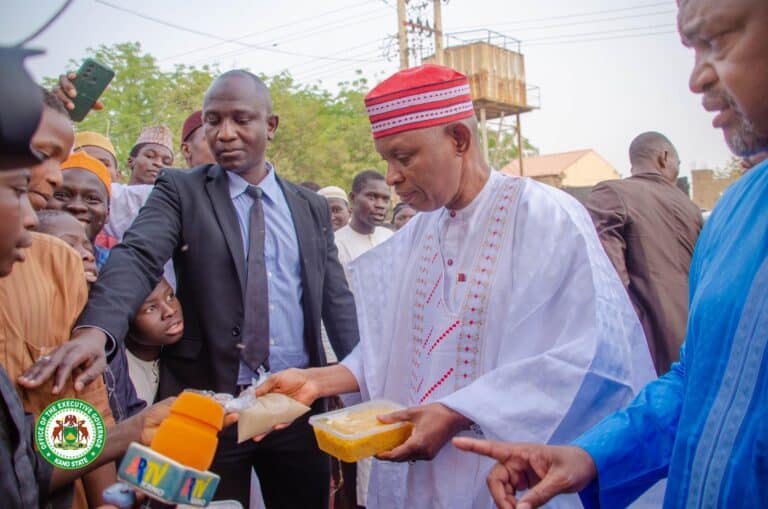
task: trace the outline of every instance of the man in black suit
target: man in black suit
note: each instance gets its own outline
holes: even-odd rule
[[[188,171],[163,170],[150,197],[120,244],[114,248],[98,282],[93,287],[75,337],[90,336],[95,344],[101,339],[110,349],[110,342],[104,333],[120,341],[127,331],[129,320],[161,277],[164,263],[172,256],[177,276],[177,294],[185,311],[184,337],[177,343],[164,349],[161,357],[158,400],[190,387],[234,394],[249,384],[257,371],[268,366],[274,371],[291,367],[323,366],[326,362],[320,336],[321,316],[339,359],[349,353],[359,339],[353,299],[338,260],[327,202],[317,194],[280,179],[265,157],[267,142],[272,139],[278,126],[267,88],[257,77],[245,71],[230,71],[217,78],[204,96],[203,117],[206,138],[218,164],[200,166]],[[258,443],[250,441],[237,446],[233,430],[224,431],[212,470],[222,475],[216,497],[237,499],[248,506],[250,466],[256,468],[267,507],[327,507],[329,484],[329,459],[318,450],[306,418]]]

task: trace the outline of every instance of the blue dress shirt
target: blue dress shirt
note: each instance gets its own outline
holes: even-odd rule
[[[264,248],[268,282],[270,346],[269,364],[272,372],[292,367],[303,368],[309,366],[309,356],[304,343],[304,317],[301,303],[302,291],[299,245],[291,212],[282,189],[277,181],[273,168],[267,164],[268,173],[258,185],[261,189],[266,232]],[[239,227],[247,261],[249,240],[249,217],[253,199],[244,192],[250,184],[234,172],[227,171],[230,195],[238,218]],[[237,384],[249,384],[254,376],[253,371],[241,360]]]

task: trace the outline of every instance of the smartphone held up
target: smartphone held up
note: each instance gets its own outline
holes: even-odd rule
[[[69,99],[75,107],[69,111],[70,118],[74,121],[78,122],[83,120],[114,77],[115,73],[112,69],[88,57],[77,72],[76,77],[72,80],[72,84],[77,92],[75,96]]]

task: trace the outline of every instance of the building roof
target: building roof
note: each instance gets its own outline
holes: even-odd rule
[[[560,153],[527,157],[523,157],[523,167],[525,176],[530,177],[559,176],[569,167],[585,156],[590,153],[594,153],[593,149],[587,149]],[[516,159],[501,168],[500,172],[510,175],[520,175],[519,165],[519,161]]]

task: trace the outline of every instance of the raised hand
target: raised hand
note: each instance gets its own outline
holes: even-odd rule
[[[74,385],[75,391],[80,391],[103,373],[107,365],[105,351],[106,335],[98,329],[92,328],[83,328],[76,331],[70,340],[41,358],[18,378],[19,384],[27,388],[37,388],[50,378],[54,377],[53,393],[58,394],[62,389],[70,376],[76,374]]]
[[[597,475],[596,467],[590,455],[582,448],[570,446],[552,446],[532,444],[514,444],[458,437],[453,439],[453,444],[460,449],[493,458],[498,462],[487,478],[488,488],[498,508],[503,509],[532,509],[541,506],[558,494],[577,492],[585,488]],[[529,490],[518,500],[516,496],[517,490]]]
[[[71,99],[75,98],[77,94],[77,91],[72,81],[76,79],[77,73],[71,72],[65,75],[63,73],[59,78],[59,83],[52,91],[62,102],[68,110],[72,110],[75,106]],[[103,109],[103,103],[97,99],[92,108],[94,110],[99,110]]]

